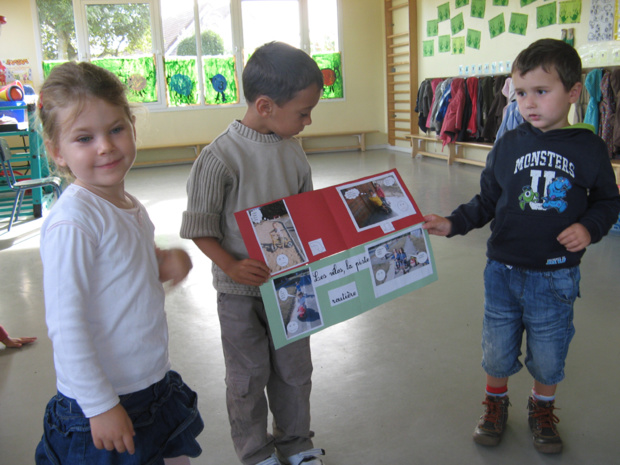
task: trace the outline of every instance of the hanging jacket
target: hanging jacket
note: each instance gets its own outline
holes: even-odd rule
[[[498,130],[501,125],[503,109],[506,105],[506,97],[503,95],[502,90],[507,76],[497,76],[494,82],[493,95],[494,93],[493,101],[489,109],[488,116],[482,131],[482,137],[485,142],[493,142]]]
[[[427,132],[426,120],[430,111],[431,104],[432,100],[432,92],[431,83],[430,79],[426,79],[421,83],[417,93],[416,104],[414,111],[418,113],[418,126],[423,132]]]
[[[599,104],[599,136],[606,142],[609,157],[612,158],[613,154],[613,129],[616,103],[610,83],[610,72],[605,71],[601,80],[601,100]]]
[[[506,112],[496,136],[496,141],[498,140],[508,131],[516,128],[525,121],[519,111],[517,101],[510,102],[506,108]]]
[[[590,71],[586,77],[585,86],[590,96],[584,119],[584,123],[592,125],[595,129],[595,132],[598,133],[599,119],[599,104],[601,97],[600,83],[602,78],[602,69],[597,69]]]
[[[456,141],[462,142],[469,140],[469,134],[467,130],[467,125],[470,118],[472,114],[472,101],[469,94],[468,87],[467,83],[470,78],[466,78],[463,92],[464,96],[464,104],[463,111],[462,120],[459,131],[456,136]]]
[[[582,90],[579,97],[578,101],[574,105],[574,110],[573,124],[582,123],[584,122],[585,115],[589,99],[589,94],[585,86],[585,79],[582,74],[581,84],[582,82]]]
[[[488,114],[493,100],[493,96],[494,78],[490,76],[483,76],[479,81],[478,101],[477,112],[477,130],[475,136],[475,140],[482,140],[482,131],[488,118]]]
[[[444,147],[448,143],[454,142],[458,133],[462,127],[463,123],[463,115],[465,104],[465,80],[462,78],[453,78],[451,85],[451,97],[443,121],[440,134],[440,139],[442,139]]]
[[[475,138],[478,131],[477,119],[478,111],[478,102],[479,80],[477,77],[471,77],[466,80],[466,85],[468,94],[471,101],[472,111],[467,122],[466,126],[468,137]]]
[[[426,122],[426,126],[430,131],[432,128],[432,120],[433,110],[436,109],[436,99],[438,102],[437,94],[437,90],[443,81],[443,80],[439,78],[434,78],[436,79],[432,79],[431,84],[432,95],[431,108],[428,114]]]
[[[431,110],[426,121],[426,125],[431,131],[435,131],[435,120],[437,117],[437,113],[439,110],[439,105],[440,103],[446,88],[447,88],[450,80],[446,79],[440,81],[435,88],[435,92],[433,94],[433,105],[431,106]]]
[[[611,72],[610,81],[611,86],[616,104],[614,116],[613,139],[613,155],[620,153],[620,104],[617,103],[620,102],[620,68],[616,68]]]
[[[439,136],[444,118],[449,104],[451,99],[451,85],[453,78],[448,78],[445,82],[444,90],[440,101],[439,102],[437,110],[434,121],[434,129]]]

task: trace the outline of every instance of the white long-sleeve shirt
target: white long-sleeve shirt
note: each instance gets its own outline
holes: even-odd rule
[[[41,254],[43,265],[46,318],[49,336],[53,343],[58,391],[76,400],[88,418],[105,412],[119,403],[118,396],[143,389],[162,379],[169,369],[167,321],[164,310],[164,291],[159,279],[158,266],[154,248],[154,227],[144,207],[133,196],[134,209],[121,209],[81,187],[72,184],[64,192],[44,222],[41,232]]]

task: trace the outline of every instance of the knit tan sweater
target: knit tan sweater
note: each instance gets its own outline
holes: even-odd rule
[[[206,237],[216,237],[224,249],[238,259],[248,258],[248,254],[234,216],[235,212],[260,205],[292,195],[312,190],[311,170],[306,155],[298,142],[293,139],[283,139],[274,134],[261,134],[245,126],[238,121],[234,121],[227,129],[202,151],[192,168],[187,185],[188,200],[187,209],[183,214],[180,237],[191,239]],[[260,296],[258,287],[243,285],[235,282],[213,263],[213,283],[216,290],[225,293]]]

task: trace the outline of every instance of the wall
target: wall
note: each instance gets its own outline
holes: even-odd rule
[[[341,0],[343,65],[345,84],[345,99],[341,101],[321,101],[313,113],[313,123],[303,134],[356,130],[369,130],[378,132],[369,135],[367,141],[368,146],[386,144],[385,125],[385,97],[384,86],[382,1],[372,0]],[[234,119],[243,117],[245,104],[232,107],[220,108],[181,109],[156,112],[139,112],[138,117],[138,130],[139,145],[148,147],[187,144],[202,144],[210,142]],[[41,85],[41,80],[35,35],[37,25],[33,20],[34,0],[0,0],[0,15],[6,16],[8,22],[3,27],[0,37],[0,59],[27,58],[32,65],[35,88]]]
[[[520,0],[509,0],[508,6],[504,7],[492,5],[492,0],[486,0],[486,9],[483,19],[471,17],[470,10],[471,1],[464,7],[455,9],[455,0],[449,0],[451,18],[462,12],[464,17],[465,29],[454,36],[466,36],[468,28],[481,31],[481,41],[480,50],[465,46],[465,54],[455,56],[451,53],[438,53],[437,38],[427,37],[427,22],[438,17],[438,6],[447,3],[448,0],[431,0],[418,3],[418,24],[420,51],[418,59],[419,69],[419,82],[430,77],[446,77],[459,75],[459,66],[498,63],[508,60],[512,61],[522,49],[535,40],[546,37],[560,39],[562,29],[575,28],[575,48],[587,43],[590,2],[582,1],[581,20],[579,24],[557,24],[540,28],[536,28],[536,8],[551,3],[538,0],[524,7],[520,6]],[[526,36],[508,32],[510,17],[513,12],[528,15]],[[506,31],[491,40],[488,21],[501,13],[504,14]],[[434,57],[423,57],[422,50],[423,40],[435,39]],[[439,23],[439,35],[451,35],[449,20]]]

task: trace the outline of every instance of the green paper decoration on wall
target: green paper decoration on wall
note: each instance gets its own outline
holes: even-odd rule
[[[434,37],[438,36],[438,20],[429,20],[427,23],[427,36],[430,37]]]
[[[556,10],[557,4],[556,2],[552,2],[552,3],[537,7],[537,28],[540,28],[555,24],[557,23],[556,19],[557,9]]]
[[[322,99],[337,99],[345,97],[344,96],[341,61],[341,54],[338,52],[334,53],[330,53],[311,55],[323,73],[324,83]]]
[[[456,37],[452,38],[452,54],[458,55],[466,53],[465,52],[465,38],[463,37]]]
[[[489,28],[490,36],[492,39],[505,32],[505,24],[504,15],[503,13],[489,20]]]
[[[459,14],[452,18],[451,21],[451,31],[452,35],[456,35],[457,34],[465,28],[463,13],[459,13]]]
[[[67,61],[43,61],[42,65],[43,71],[43,75],[44,79],[46,79],[53,68],[62,64],[66,62]]]
[[[466,42],[466,46],[470,48],[473,48],[479,50],[481,45],[481,31],[472,29],[468,29],[467,31]]]
[[[234,56],[228,57],[203,57],[203,71],[205,91],[205,104],[210,105],[234,104],[239,102],[239,98],[238,85],[236,77],[236,61]]]
[[[423,56],[425,57],[429,57],[434,56],[434,40],[430,39],[432,40],[427,40],[423,41]]]
[[[92,63],[110,71],[116,75],[127,86],[127,97],[130,102],[135,102],[148,103],[157,101],[156,80],[156,70],[154,57],[113,58],[104,58],[91,60]]]
[[[448,1],[447,3],[437,6],[438,16],[438,21],[441,22],[445,21],[450,19],[450,6]]]
[[[509,26],[509,32],[515,34],[523,35],[524,36],[526,35],[528,19],[528,15],[524,14],[516,13],[512,13]]]
[[[451,48],[451,39],[449,35],[443,35],[438,37],[438,49],[439,53],[445,53],[450,52]]]
[[[484,18],[486,7],[486,0],[472,0],[471,7],[471,16],[475,18]]]
[[[573,1],[563,1],[559,3],[559,24],[575,24],[581,22],[581,15],[582,5],[580,0]]]
[[[196,66],[196,58],[179,58],[167,59],[164,64],[165,74],[166,72],[167,96],[169,106],[193,105],[199,103],[199,95],[197,83]]]

